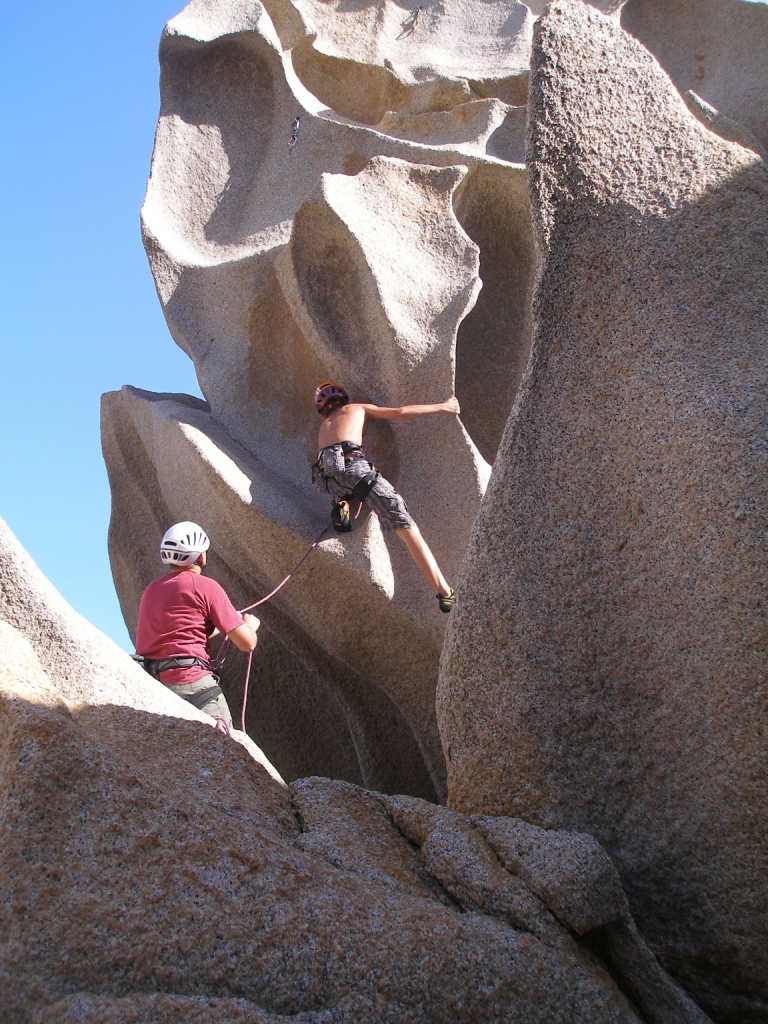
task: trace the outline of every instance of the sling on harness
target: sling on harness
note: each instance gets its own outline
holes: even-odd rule
[[[337,532],[351,532],[353,520],[351,515],[350,502],[358,502],[358,509],[354,519],[358,516],[363,503],[373,488],[379,476],[378,471],[372,466],[373,471],[360,478],[350,493],[340,496],[333,496],[333,503],[330,516],[333,527]],[[332,448],[341,447],[343,460],[338,468],[343,470],[345,462],[354,458],[365,458],[365,454],[361,446],[350,442],[341,442],[323,449],[317,461],[312,468],[312,482],[315,482],[316,474],[320,474],[327,491],[329,475],[325,473],[326,466],[323,453]]]
[[[194,694],[184,696],[184,699],[199,710],[202,710],[205,705],[214,700],[219,696],[223,694],[223,690],[216,684]]]

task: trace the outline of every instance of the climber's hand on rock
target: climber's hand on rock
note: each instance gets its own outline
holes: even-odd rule
[[[443,408],[446,413],[458,416],[460,413],[460,406],[457,398],[454,395],[443,404]]]

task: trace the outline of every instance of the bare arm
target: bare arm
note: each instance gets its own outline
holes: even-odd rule
[[[255,616],[247,613],[244,617],[244,624],[235,628],[227,633],[228,637],[239,650],[246,652],[250,652],[254,650],[258,642],[257,633],[260,623],[259,619]]]
[[[409,420],[440,413],[444,413],[456,416],[460,414],[460,406],[458,401],[455,396],[444,402],[435,404],[414,405],[399,407],[381,407],[369,404],[360,404],[367,416],[376,419]]]

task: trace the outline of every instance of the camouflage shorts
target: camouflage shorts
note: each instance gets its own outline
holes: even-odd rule
[[[350,494],[359,480],[373,471],[371,465],[365,457],[355,457],[345,461],[341,445],[332,445],[324,449],[320,454],[323,470],[316,480],[317,485],[335,497],[343,497]],[[409,528],[415,524],[409,513],[404,499],[383,476],[379,475],[365,502],[378,516],[383,530],[397,530]]]

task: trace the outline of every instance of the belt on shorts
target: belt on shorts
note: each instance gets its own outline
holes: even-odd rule
[[[322,461],[322,453],[328,448],[341,447],[345,461],[350,461],[356,458],[361,458],[368,459],[362,446],[352,442],[343,441],[345,442],[337,442],[332,445],[328,445],[321,449],[318,454],[318,462]]]

